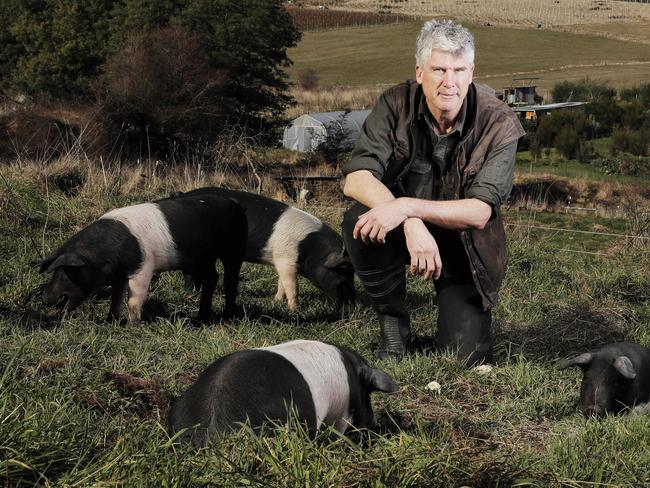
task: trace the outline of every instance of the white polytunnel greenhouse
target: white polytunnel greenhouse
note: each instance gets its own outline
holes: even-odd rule
[[[315,150],[323,143],[329,140],[336,143],[339,150],[351,150],[360,134],[364,122],[371,110],[363,110],[361,111],[341,111],[305,114],[295,119],[285,128],[283,138],[283,146],[289,149],[304,152]]]

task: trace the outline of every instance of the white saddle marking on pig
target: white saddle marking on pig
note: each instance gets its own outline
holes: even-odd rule
[[[175,242],[170,232],[167,220],[157,204],[151,203],[144,203],[110,211],[101,217],[115,220],[121,222],[127,227],[137,240],[143,253],[144,261],[149,265],[144,267],[151,267],[155,270],[166,270],[171,269],[178,265],[178,256]]]
[[[347,428],[351,419],[349,410],[350,394],[347,371],[342,359],[340,350],[334,346],[317,341],[303,340],[296,340],[268,347],[260,348],[280,355],[292,363],[305,379],[309,387],[314,403],[316,414],[316,427],[320,428],[323,423],[333,426],[342,432]]]
[[[273,226],[273,230],[262,252],[262,261],[273,265],[277,260],[293,263],[297,263],[299,250],[298,249],[300,243],[308,234],[320,230],[323,225],[319,219],[308,213],[294,207],[289,207],[280,217]]]

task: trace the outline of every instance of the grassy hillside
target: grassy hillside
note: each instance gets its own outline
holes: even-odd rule
[[[528,30],[467,24],[476,37],[477,53],[475,78],[499,88],[515,77],[534,76],[540,78],[537,82],[542,91],[550,89],[558,80],[575,80],[587,77],[596,80],[609,82],[614,86],[627,86],[647,82],[647,73],[650,68],[650,49],[644,44],[585,35],[534,29]],[[288,53],[294,63],[289,72],[294,80],[301,70],[311,68],[315,70],[323,86],[335,84],[350,85],[369,85],[393,83],[413,76],[415,40],[421,26],[420,22],[405,24],[343,29],[305,33],[302,42]]]
[[[151,286],[150,321],[131,326],[103,322],[109,302],[104,294],[86,303],[72,314],[58,318],[39,301],[39,290],[46,277],[36,273],[39,258],[109,208],[152,199],[189,184],[185,173],[156,175],[139,168],[102,172],[80,164],[83,181],[68,197],[58,187],[51,169],[24,165],[0,168],[0,250],[4,257],[0,275],[0,480],[7,486],[316,486],[320,487],[449,486],[591,486],[598,483],[632,487],[650,478],[649,419],[630,416],[587,421],[576,410],[580,378],[578,371],[557,371],[556,360],[610,340],[631,339],[650,346],[650,257],[648,240],[611,236],[648,234],[634,219],[507,210],[510,261],[507,278],[494,317],[497,367],[485,375],[464,368],[452,357],[423,350],[399,362],[378,362],[371,356],[377,340],[377,324],[360,289],[360,302],[341,313],[304,279],[300,283],[301,310],[294,314],[272,299],[277,281],[271,268],[245,264],[239,298],[247,313],[243,318],[196,329],[185,320],[196,313],[199,297],[185,294],[180,273],[162,273]],[[339,435],[310,442],[299,429],[286,429],[274,438],[257,438],[245,432],[201,451],[174,443],[164,430],[169,403],[216,357],[243,348],[267,345],[294,338],[322,339],[352,347],[396,378],[401,392],[373,398],[378,424],[364,444]],[[414,332],[423,344],[433,336],[437,311],[430,285],[412,277],[408,282]],[[305,207],[338,228],[343,205]],[[433,380],[443,385],[438,395],[424,388]],[[214,309],[222,307],[222,297],[214,296]],[[586,231],[573,234],[543,227]]]

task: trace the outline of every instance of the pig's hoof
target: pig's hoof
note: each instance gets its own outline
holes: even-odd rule
[[[235,305],[237,306],[225,308],[223,313],[221,317],[223,320],[227,320],[231,319],[245,316],[245,311],[243,307],[239,305]]]
[[[197,317],[198,318],[189,318],[187,324],[188,322],[188,327],[198,329],[203,327],[209,323],[209,321],[205,320],[203,320]]]

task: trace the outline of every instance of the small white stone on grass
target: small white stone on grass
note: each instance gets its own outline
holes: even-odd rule
[[[641,403],[633,408],[632,413],[635,415],[650,415],[650,403]]]
[[[491,365],[485,364],[481,364],[483,365],[476,366],[474,369],[475,372],[481,375],[486,375],[492,372],[493,368]]]
[[[432,381],[426,385],[426,389],[438,394],[440,394],[441,389],[441,385],[436,381]]]

